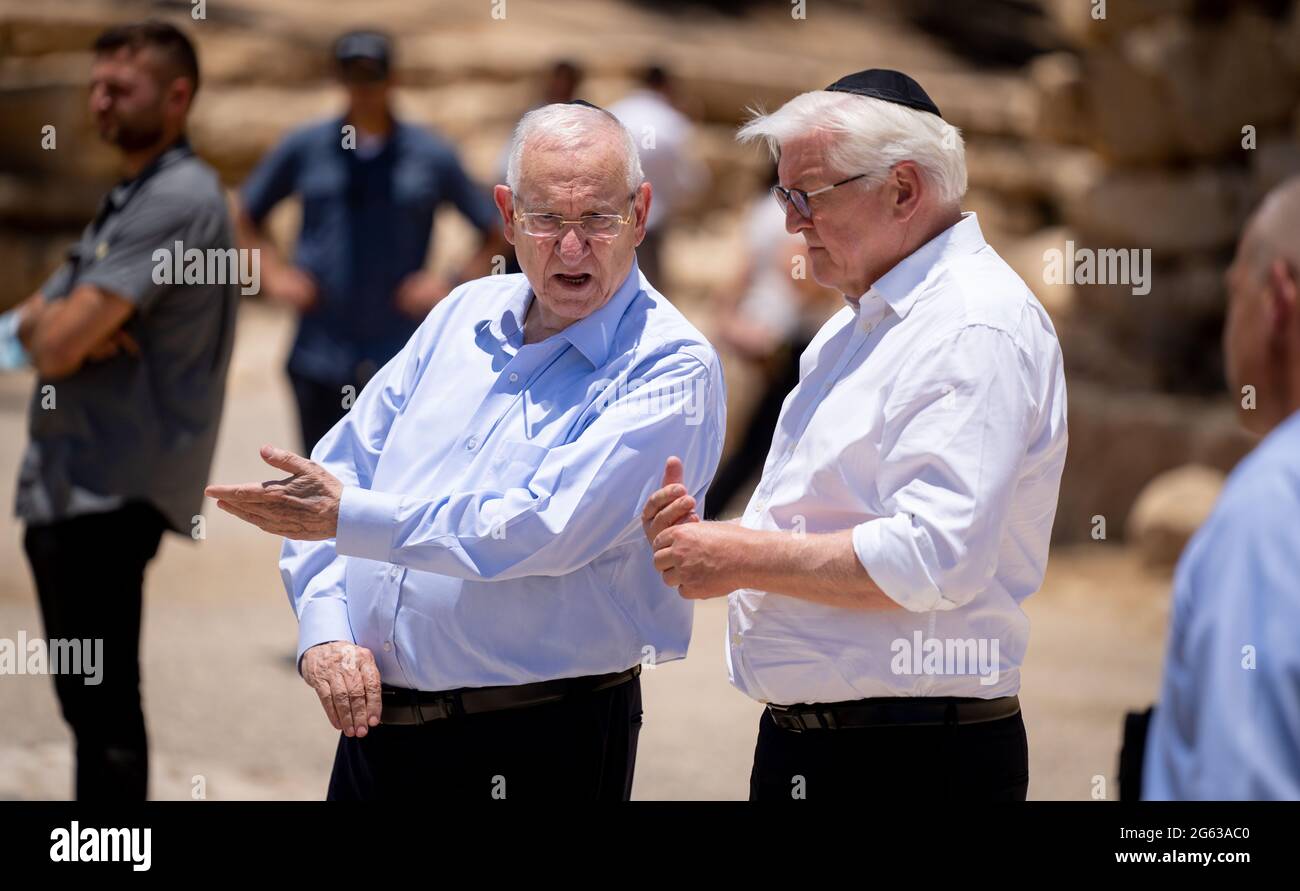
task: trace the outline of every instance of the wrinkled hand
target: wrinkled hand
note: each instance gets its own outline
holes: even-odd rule
[[[659,534],[675,524],[700,522],[700,518],[694,510],[696,503],[683,484],[683,465],[679,458],[673,456],[667,460],[661,488],[652,494],[646,502],[641,519],[645,536],[652,545]]]
[[[436,304],[450,292],[451,288],[447,281],[423,271],[409,274],[400,283],[395,295],[397,308],[411,319],[422,320],[431,311]]]
[[[288,451],[266,445],[261,448],[261,456],[269,465],[291,473],[290,477],[280,480],[234,485],[210,485],[205,490],[205,495],[217,499],[217,507],[268,532],[295,540],[322,540],[335,537],[343,484],[320,465]]]
[[[653,542],[655,568],[660,571],[666,585],[677,588],[680,595],[687,599],[706,599],[725,596],[742,587],[737,572],[751,543],[752,531],[730,522],[696,522],[673,525],[659,533]]]
[[[347,736],[365,737],[369,727],[377,726],[381,719],[381,685],[380,674],[372,653],[369,649],[344,641],[334,641],[316,645],[305,651],[302,658],[301,673],[306,683],[314,689],[331,724]]]

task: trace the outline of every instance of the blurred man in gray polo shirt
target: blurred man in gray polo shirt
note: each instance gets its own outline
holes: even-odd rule
[[[56,672],[55,683],[63,713],[76,739],[77,799],[145,799],[148,768],[146,732],[139,692],[139,646],[143,574],[166,528],[190,536],[200,508],[216,438],[241,282],[255,290],[258,266],[236,253],[221,186],[214,172],[193,154],[184,136],[185,121],[199,82],[196,54],[187,37],[168,24],[149,22],[110,28],[95,42],[89,104],[101,137],[121,151],[126,179],[113,188],[61,267],[22,305],[19,335],[39,375],[30,410],[30,442],[20,469],[16,513],[27,525],[24,542],[36,584],[47,639],[103,641],[97,678]]]

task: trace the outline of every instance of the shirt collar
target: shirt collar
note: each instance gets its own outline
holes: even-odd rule
[[[620,321],[631,302],[642,290],[639,268],[634,257],[631,269],[624,280],[601,308],[565,328],[559,335],[567,340],[586,357],[593,367],[601,367],[607,358]]]
[[[941,232],[898,263],[876,281],[857,303],[875,296],[883,298],[892,310],[900,319],[905,317],[933,270],[949,259],[976,252],[987,245],[974,212],[963,212],[959,221]]]
[[[600,367],[607,360],[619,323],[628,307],[643,288],[638,266],[635,259],[627,276],[602,307],[586,317],[571,324],[556,335],[566,340],[595,367]],[[525,279],[520,287],[511,293],[500,313],[480,321],[480,325],[486,323],[491,334],[499,340],[507,342],[519,335],[521,339],[527,312],[533,297],[532,286]]]
[[[1280,432],[1285,436],[1295,435],[1300,436],[1300,409],[1299,408],[1277,425],[1273,432]]]
[[[499,341],[509,343],[517,337],[521,343],[526,314],[532,295],[531,287],[525,277],[519,286],[510,293],[505,304],[498,313],[480,320],[479,327],[486,325],[492,336]]]
[[[194,154],[188,139],[182,133],[175,141],[163,150],[141,170],[128,180],[122,180],[112,187],[100,202],[92,227],[97,232],[111,213],[119,213],[140,189],[148,179],[160,170]]]
[[[165,149],[134,177],[119,182],[107,192],[96,221],[101,222],[108,211],[117,212],[123,209],[143,184],[156,173],[184,158],[191,156],[193,152],[186,136],[182,134],[169,146]]]

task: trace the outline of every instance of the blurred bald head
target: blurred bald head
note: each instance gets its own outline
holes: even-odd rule
[[[1227,376],[1246,428],[1263,435],[1300,408],[1300,177],[1294,177],[1275,188],[1263,200],[1244,229],[1226,279],[1229,298],[1224,334],[1224,351]]]
[[[1241,248],[1261,273],[1276,259],[1281,258],[1294,267],[1300,267],[1300,175],[1286,181],[1267,194],[1245,229],[1241,242]]]

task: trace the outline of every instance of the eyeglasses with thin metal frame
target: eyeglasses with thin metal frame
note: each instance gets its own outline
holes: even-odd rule
[[[773,186],[771,192],[784,212],[792,202],[797,213],[806,219],[811,219],[812,215],[809,199],[813,197],[830,191],[840,186],[867,176],[865,172],[810,192],[798,189],[788,189],[778,184]]]
[[[558,236],[566,225],[577,225],[588,239],[607,240],[615,238],[623,228],[635,218],[635,208],[634,203],[626,215],[612,214],[587,214],[577,219],[565,219],[562,215],[550,213],[514,213],[514,220],[520,224],[523,233],[537,238],[546,238]],[[627,200],[632,201],[637,193],[633,192]]]

